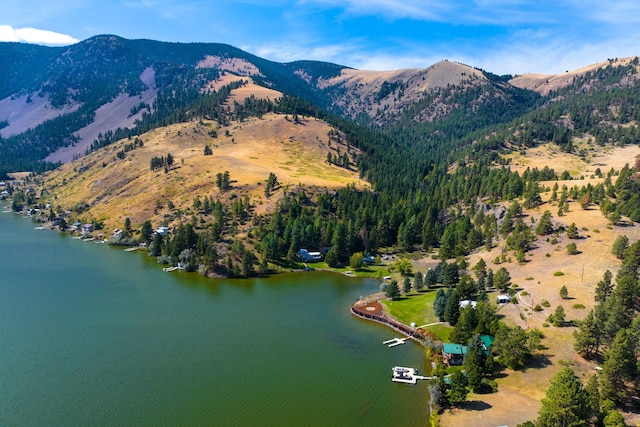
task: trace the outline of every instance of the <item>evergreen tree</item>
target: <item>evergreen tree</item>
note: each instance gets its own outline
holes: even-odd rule
[[[470,303],[468,306],[460,310],[461,313],[453,331],[450,333],[449,340],[454,343],[465,345],[472,337],[478,323],[475,309],[474,309]]]
[[[486,279],[487,273],[487,267],[485,262],[483,258],[480,258],[478,262],[476,264],[472,269],[474,272],[479,282],[482,279]]]
[[[468,343],[467,350],[464,361],[464,366],[469,387],[476,393],[479,389],[485,373],[485,360],[486,360],[484,347],[479,334],[475,334]]]
[[[517,369],[523,366],[526,361],[531,355],[530,347],[527,344],[528,338],[524,330],[518,326],[511,328],[505,325],[501,325],[496,334],[496,338],[492,349],[500,355],[499,362],[510,369]]]
[[[546,210],[541,217],[537,225],[535,230],[536,234],[543,236],[544,235],[550,235],[553,231],[553,225],[551,219],[551,215],[550,211]]]
[[[506,293],[509,287],[511,278],[507,269],[503,267],[497,271],[493,280],[495,288],[499,290],[503,293]]]
[[[444,319],[444,315],[447,304],[447,296],[441,287],[437,292],[436,297],[433,304],[434,312],[435,316],[441,321]]]
[[[624,235],[619,235],[616,239],[613,244],[612,249],[612,253],[620,260],[624,259],[625,252],[629,246],[629,241],[628,237]]]
[[[455,406],[459,406],[466,401],[468,393],[467,380],[464,374],[460,371],[456,371],[450,376],[451,384],[450,388],[447,393],[449,403]]]
[[[419,292],[423,289],[424,285],[424,278],[423,274],[419,271],[415,273],[414,280],[414,285],[415,289]]]
[[[451,291],[448,296],[444,313],[444,318],[451,326],[455,326],[460,316],[460,307],[459,309],[460,298],[456,291]]]
[[[395,300],[400,297],[400,291],[397,280],[392,280],[390,284],[388,286],[386,290],[386,296],[391,299]]]
[[[556,327],[560,327],[564,326],[565,320],[565,313],[564,309],[562,305],[558,305],[555,310],[552,316],[553,320],[553,325]]]
[[[570,239],[576,239],[580,236],[579,235],[578,229],[575,223],[573,223],[566,229],[567,237]]]
[[[560,288],[559,295],[562,299],[567,299],[568,297],[568,291],[565,284]]]
[[[403,280],[403,293],[408,294],[411,292],[411,280],[407,275]]]
[[[599,281],[596,287],[595,294],[595,301],[600,303],[604,303],[607,299],[613,292],[612,275],[611,271],[607,270],[604,274],[602,280]]]
[[[554,427],[563,426],[568,427],[585,425],[590,415],[589,397],[583,387],[581,382],[570,368],[566,367],[558,372],[553,378],[544,398],[542,400],[542,406],[538,414],[538,418],[535,424],[539,427]]]
[[[434,286],[438,283],[438,275],[435,269],[429,269],[426,274],[425,277],[425,284],[430,288]]]
[[[141,228],[141,241],[146,243],[147,245],[151,242],[153,234],[153,231],[151,223],[148,219],[147,221],[143,222]]]
[[[602,324],[599,325],[593,309],[588,314],[585,319],[581,321],[578,330],[574,331],[574,348],[582,357],[589,358],[598,353],[602,335]]]
[[[494,274],[492,269],[489,269],[487,275],[486,284],[486,288],[488,289],[492,289],[495,285]]]
[[[603,365],[600,379],[602,394],[605,399],[610,399],[614,401],[620,401],[625,395],[625,380],[634,380],[637,373],[637,367],[636,348],[633,342],[630,338],[626,329],[621,329],[617,334],[609,350],[605,356],[605,361]]]

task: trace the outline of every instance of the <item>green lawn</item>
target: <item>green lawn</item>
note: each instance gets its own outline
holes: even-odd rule
[[[421,293],[412,293],[395,301],[387,300],[381,301],[388,315],[407,325],[415,323],[419,326],[438,322],[440,320],[434,316],[433,305],[437,291],[435,288]],[[448,338],[451,327],[447,325],[434,325],[427,328],[445,342]]]

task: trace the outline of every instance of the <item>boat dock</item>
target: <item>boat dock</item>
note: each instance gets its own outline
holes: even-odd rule
[[[413,368],[396,366],[392,370],[392,381],[397,382],[414,385],[416,384],[418,380],[429,380],[437,378],[418,375],[417,369]]]
[[[394,338],[383,342],[383,344],[387,345],[388,347],[392,347],[403,344],[407,341],[405,340],[411,339],[408,337],[404,337],[406,338]]]
[[[179,269],[178,268],[177,266],[176,266],[172,266],[174,267],[167,267],[163,268],[163,271],[166,272],[171,272]]]

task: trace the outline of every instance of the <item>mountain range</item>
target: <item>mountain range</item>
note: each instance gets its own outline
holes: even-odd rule
[[[445,60],[422,69],[379,71],[363,71],[335,64],[313,61],[300,61],[282,64],[266,60],[228,45],[207,43],[180,44],[143,40],[129,40],[110,35],[94,37],[68,47],[47,47],[18,43],[0,43],[0,59],[4,65],[0,71],[0,167],[1,171],[40,170],[50,167],[47,163],[66,163],[87,153],[93,143],[119,130],[132,129],[136,134],[162,123],[178,110],[185,109],[212,87],[211,83],[226,75],[250,79],[257,84],[304,100],[317,107],[371,129],[385,131],[405,143],[430,145],[428,139],[460,140],[480,129],[509,122],[519,117],[559,105],[569,97],[592,96],[594,90],[633,87],[637,78],[638,58],[612,59],[559,75],[498,76],[470,66]],[[555,133],[557,139],[576,126],[565,120]]]

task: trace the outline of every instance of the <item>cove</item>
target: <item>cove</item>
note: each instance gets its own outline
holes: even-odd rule
[[[347,308],[359,297],[377,291],[378,281],[320,272],[294,273],[250,280],[214,280],[182,272],[164,273],[153,258],[104,245],[84,242],[50,231],[36,231],[31,220],[0,213],[0,425],[258,425],[407,426],[428,424],[428,396],[426,383],[412,387],[390,381],[392,366],[414,366],[424,371],[425,358],[422,349],[412,342],[389,349],[381,342],[399,335],[383,326],[353,317]]]

